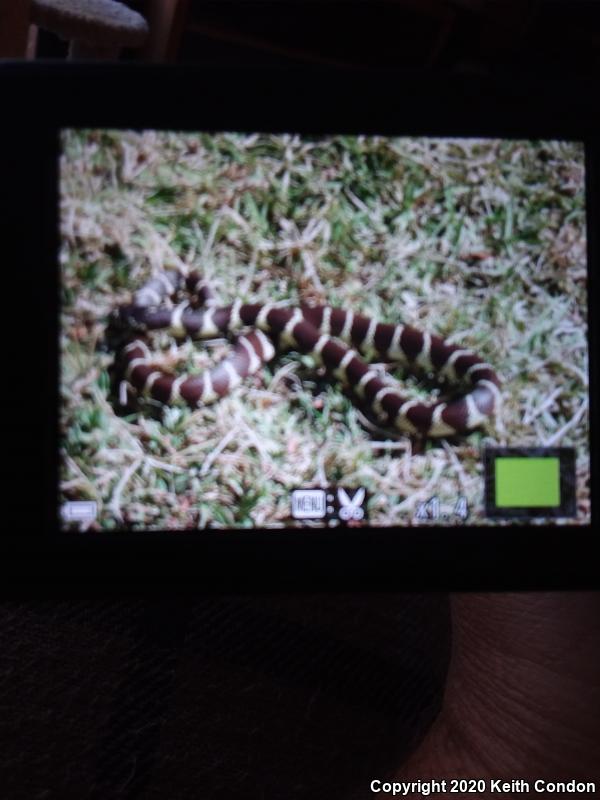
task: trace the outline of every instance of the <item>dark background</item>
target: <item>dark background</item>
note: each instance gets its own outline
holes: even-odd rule
[[[294,65],[313,65],[351,68],[427,69],[444,73],[538,75],[548,79],[572,76],[574,80],[598,72],[600,61],[600,10],[596,2],[542,0],[393,0],[180,0],[180,12],[169,41],[166,58],[172,62],[227,67],[267,66],[274,69]],[[68,46],[50,34],[42,35],[37,55],[44,57],[62,57]],[[147,15],[149,0],[130,0],[125,4]],[[132,60],[142,60],[147,53],[132,50],[123,57]]]
[[[153,799],[340,798],[365,797],[369,780],[386,775],[420,737],[439,708],[449,649],[448,605],[443,595],[281,595],[266,597],[81,599],[5,602],[0,608],[0,774],[4,798],[136,798]]]

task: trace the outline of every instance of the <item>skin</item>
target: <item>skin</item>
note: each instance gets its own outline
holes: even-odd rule
[[[551,781],[573,779],[595,782],[600,789],[600,593],[456,594],[452,599],[453,650],[442,712],[422,744],[394,780],[470,778],[523,779],[532,782],[539,778]],[[468,797],[499,797],[488,793],[464,795]],[[523,797],[522,792],[500,796],[504,797]]]

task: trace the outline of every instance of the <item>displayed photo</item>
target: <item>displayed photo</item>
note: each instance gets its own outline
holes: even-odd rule
[[[589,419],[585,163],[582,142],[373,136],[99,130],[64,130],[61,135],[60,188],[60,517],[63,530],[172,530],[326,528],[550,524],[590,524]]]

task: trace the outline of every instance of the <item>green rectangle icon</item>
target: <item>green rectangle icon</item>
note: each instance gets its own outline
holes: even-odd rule
[[[558,457],[498,457],[496,461],[496,474],[495,499],[497,508],[550,508],[560,506],[561,501],[560,484],[560,461]]]
[[[538,519],[572,518],[576,516],[576,488],[575,449],[567,447],[489,447],[484,450],[485,500],[485,513],[488,518],[521,520]]]

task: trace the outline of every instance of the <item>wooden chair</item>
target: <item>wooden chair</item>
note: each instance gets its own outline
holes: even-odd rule
[[[149,27],[144,17],[116,0],[12,0],[0,0],[0,57],[33,57],[35,53],[35,28],[42,28],[69,42],[69,59],[117,60],[123,48],[141,48],[148,39]],[[30,37],[29,26],[34,26],[34,35]]]

